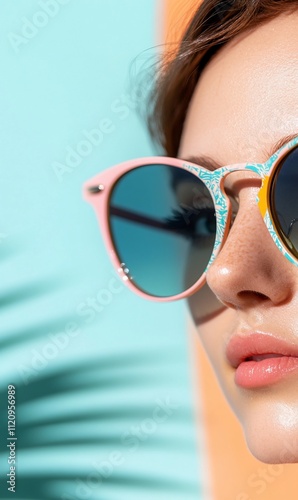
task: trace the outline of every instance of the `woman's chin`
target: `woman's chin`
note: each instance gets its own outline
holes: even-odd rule
[[[298,463],[298,401],[291,405],[287,404],[277,403],[276,405],[263,401],[259,408],[252,408],[242,421],[242,425],[248,447],[253,456],[264,463],[273,464]]]

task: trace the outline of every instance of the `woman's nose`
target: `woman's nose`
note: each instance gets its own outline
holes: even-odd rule
[[[258,304],[267,305],[272,304],[277,305],[289,300],[294,291],[293,266],[282,254],[273,241],[265,225],[255,201],[257,193],[257,189],[251,188],[242,194],[236,219],[222,248],[207,273],[207,282],[211,290],[224,305],[236,309],[244,309]]]

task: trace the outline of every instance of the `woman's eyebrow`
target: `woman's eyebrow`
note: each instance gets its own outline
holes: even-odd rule
[[[193,155],[183,158],[183,161],[190,162],[203,167],[211,171],[213,171],[224,166],[224,165],[218,162],[212,158],[208,156],[202,155]],[[298,132],[293,134],[283,137],[273,144],[269,150],[264,150],[264,156],[268,159],[274,154],[282,147],[289,142],[298,136]],[[247,163],[250,161],[248,158],[246,162]]]
[[[268,158],[269,158],[274,154],[283,146],[297,137],[298,137],[298,133],[296,131],[296,133],[288,135],[284,137],[283,137],[276,142],[269,151],[268,154]]]
[[[190,162],[203,167],[211,171],[213,171],[217,169],[222,167],[223,165],[219,163],[215,160],[210,157],[203,155],[194,155],[184,158],[181,159],[186,162]]]

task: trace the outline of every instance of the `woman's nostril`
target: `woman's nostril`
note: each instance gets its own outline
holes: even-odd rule
[[[257,291],[251,290],[245,290],[238,292],[238,297],[244,300],[244,301],[248,301],[248,300],[252,301],[254,300],[259,302],[261,301],[265,301],[269,299],[266,295]]]

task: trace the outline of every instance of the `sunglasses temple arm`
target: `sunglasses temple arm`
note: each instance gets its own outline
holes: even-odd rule
[[[159,221],[143,215],[124,209],[114,206],[110,206],[110,215],[118,216],[118,217],[135,222],[142,224],[146,226],[152,227],[172,232],[180,232],[174,228],[169,226],[167,223]]]
[[[155,219],[150,218],[128,210],[113,206],[110,206],[110,215],[114,215],[124,219],[139,223],[147,226],[156,228],[172,232],[181,233],[173,227],[169,226],[167,223],[161,222]],[[90,194],[97,194],[105,189],[101,183],[100,185],[92,186],[87,189]]]

